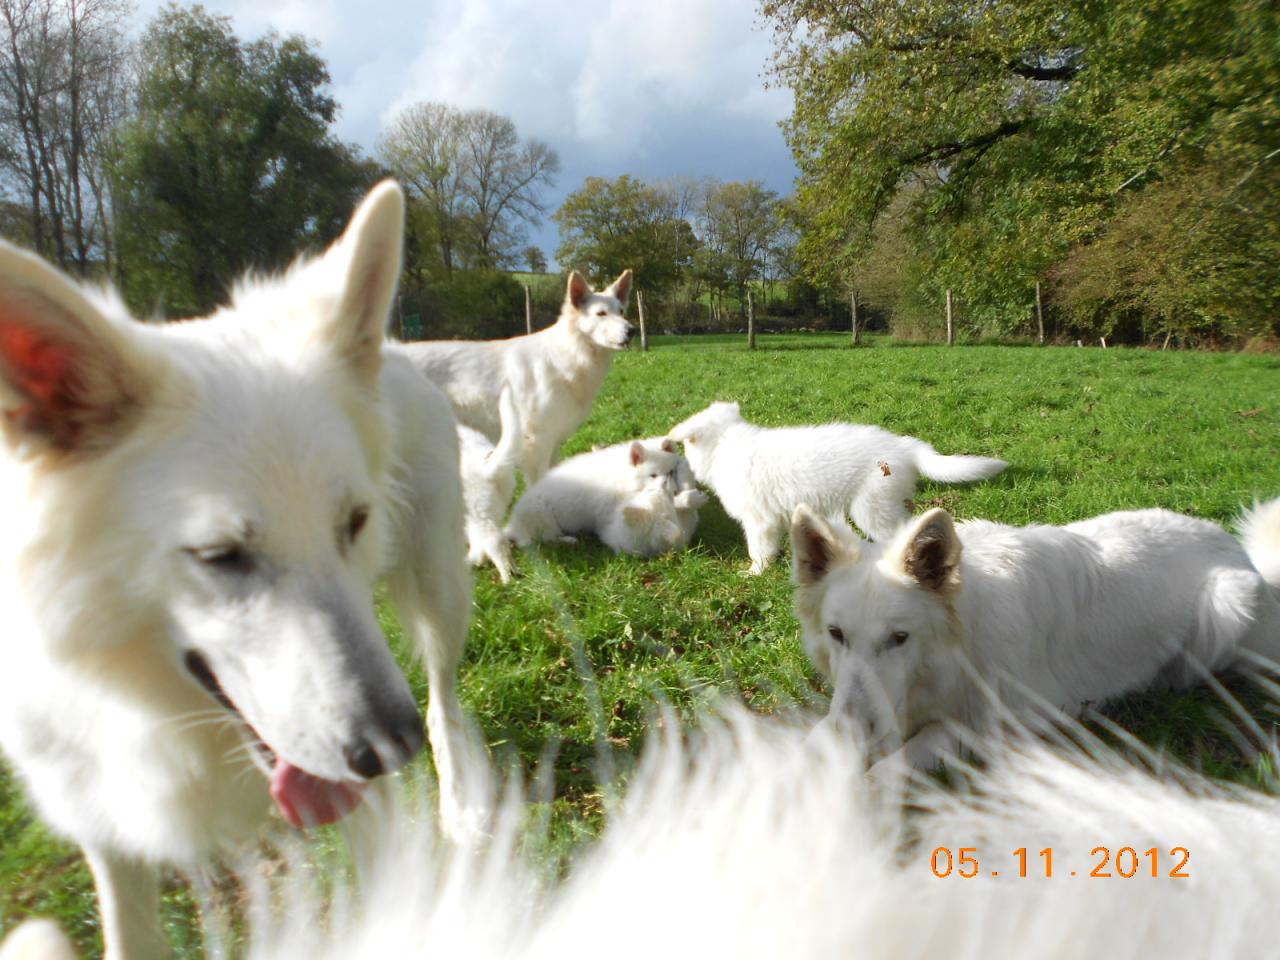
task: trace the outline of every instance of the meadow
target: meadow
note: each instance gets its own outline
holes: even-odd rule
[[[996,455],[1011,462],[1009,470],[988,483],[960,487],[922,483],[916,506],[942,505],[959,517],[985,517],[1013,523],[1063,523],[1115,509],[1160,506],[1230,524],[1243,503],[1280,493],[1280,356],[1062,347],[909,346],[878,338],[852,349],[845,334],[761,336],[759,350],[748,352],[742,337],[654,337],[651,351],[620,354],[590,419],[563,450],[566,455],[600,444],[658,434],[715,399],[739,399],[746,418],[769,426],[844,420],[870,423],[927,439],[943,452]],[[786,559],[756,579],[744,575],[747,559],[741,532],[714,500],[703,511],[699,533],[688,553],[652,560],[614,556],[598,544],[556,545],[517,556],[521,577],[504,587],[487,567],[476,575],[474,621],[461,679],[461,695],[499,764],[531,777],[540,770],[553,785],[545,806],[556,850],[566,850],[598,830],[609,783],[635,758],[657,704],[672,705],[687,719],[726,695],[767,713],[806,703],[821,709],[824,689],[799,647]],[[57,917],[85,949],[97,949],[96,917],[89,875],[75,850],[52,837],[34,820],[13,777],[0,765],[0,932],[28,913]],[[1280,786],[1267,758],[1243,744],[1220,694],[1205,690],[1135,696],[1106,708],[1110,719],[1155,749],[1168,751],[1204,773],[1270,791]],[[166,894],[166,916],[181,955],[195,955],[199,942],[189,898],[176,884]],[[1276,719],[1249,684],[1230,687],[1264,730],[1274,731]],[[383,625],[396,646],[401,640],[392,612],[382,610]],[[421,694],[421,674],[405,660]]]

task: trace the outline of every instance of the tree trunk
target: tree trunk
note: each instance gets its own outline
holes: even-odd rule
[[[946,292],[946,342],[948,346],[954,345],[953,305],[953,299],[952,292],[949,288]]]
[[[859,340],[858,309],[858,295],[855,289],[851,295],[851,344],[857,347]]]
[[[748,349],[752,350],[756,349],[756,336],[754,322],[754,315],[752,295],[749,288],[746,293],[748,345]]]
[[[526,334],[532,334],[533,331],[532,326],[531,292],[529,284],[524,286],[525,300],[525,308]]]
[[[641,352],[648,352],[648,345],[646,325],[642,291],[637,290],[636,295]]]
[[[1038,329],[1038,343],[1042,346],[1045,342],[1045,333],[1042,302],[1041,287],[1041,283],[1037,279],[1035,287],[1035,292],[1036,314]]]

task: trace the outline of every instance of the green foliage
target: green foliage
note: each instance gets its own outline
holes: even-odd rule
[[[1240,242],[1277,234],[1276,206],[1244,199],[1274,195],[1280,183],[1280,102],[1269,93],[1280,85],[1280,9],[1266,0],[1109,0],[1089,2],[938,0],[909,4],[878,0],[851,6],[822,0],[766,0],[761,9],[778,31],[777,73],[797,94],[787,132],[802,172],[799,200],[807,221],[801,253],[811,276],[857,284],[861,261],[885,231],[917,268],[906,272],[915,299],[936,305],[949,287],[965,305],[975,333],[1009,332],[1027,321],[1034,281],[1102,236],[1116,219],[1147,220],[1155,208],[1136,207],[1134,198],[1151,189],[1190,190],[1201,208],[1178,221],[1213,220],[1210,231]],[[1121,271],[1086,278],[1078,268],[1056,274],[1071,323],[1105,331],[1134,311],[1131,281],[1147,286],[1137,297],[1147,333],[1193,327],[1245,335],[1275,329],[1268,297],[1280,278],[1275,259],[1252,258],[1260,269],[1247,268],[1233,246],[1184,241],[1168,232],[1143,236],[1141,255],[1162,257],[1161,272]],[[886,225],[884,219],[905,191],[910,199]],[[1077,281],[1094,288],[1079,297],[1065,287]],[[1138,239],[1132,227],[1118,235]]]
[[[406,313],[419,313],[423,318],[424,339],[500,339],[525,333],[523,287],[509,274],[500,270],[478,270],[454,271],[451,275],[434,278],[426,285],[417,287],[406,284],[402,292],[401,310]]]
[[[330,79],[324,63],[303,38],[270,35],[249,44],[235,36],[229,18],[211,16],[201,8],[168,6],[152,22],[141,40],[141,67],[134,118],[118,132],[112,169],[121,281],[127,299],[137,311],[162,306],[169,315],[205,314],[224,299],[228,285],[247,268],[279,269],[301,250],[320,247],[339,233],[357,199],[379,177],[379,170],[329,133],[337,108],[325,89]]]
[[[650,186],[626,174],[612,181],[590,176],[582,188],[570,194],[553,216],[559,227],[560,243],[555,256],[564,267],[582,269],[596,284],[609,281],[628,268],[632,269],[643,289],[657,296],[671,290],[689,270],[699,245],[689,221],[682,215],[677,189],[666,186]]]

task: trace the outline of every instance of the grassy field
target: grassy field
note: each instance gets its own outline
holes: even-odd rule
[[[750,354],[739,337],[655,338],[651,352],[621,355],[588,422],[568,444],[565,454],[633,437],[658,434],[715,399],[739,399],[748,419],[771,425],[847,420],[869,422],[928,439],[944,452],[998,455],[1013,465],[993,482],[966,487],[922,485],[916,503],[945,506],[959,517],[987,517],[1015,523],[1063,523],[1118,508],[1161,506],[1227,523],[1250,500],[1280,492],[1280,357],[1064,348],[898,346],[882,339],[852,350],[843,335],[762,336],[760,349]],[[672,703],[687,713],[727,693],[766,712],[824,695],[799,646],[785,561],[757,579],[743,576],[747,561],[740,530],[713,501],[703,512],[699,537],[689,552],[655,561],[613,556],[599,545],[557,546],[518,558],[524,575],[505,588],[488,569],[476,578],[474,624],[461,684],[465,706],[478,721],[496,757],[529,772],[554,750],[554,835],[566,845],[590,834],[599,822],[601,783],[635,756],[655,702]],[[56,916],[90,950],[97,939],[89,879],[74,850],[52,839],[34,822],[13,781],[0,769],[0,929],[29,913]],[[1226,712],[1213,694],[1203,689],[1188,694],[1135,696],[1109,708],[1111,717],[1146,741],[1216,776],[1274,789],[1271,767],[1242,753],[1218,720]],[[186,896],[175,887],[165,896],[170,925],[186,956],[198,941]],[[1234,688],[1268,728],[1276,721],[1246,688]],[[386,631],[398,640],[394,619],[384,611]]]

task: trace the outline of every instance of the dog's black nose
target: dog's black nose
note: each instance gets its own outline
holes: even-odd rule
[[[638,332],[636,327],[628,322],[626,329],[625,339],[628,343],[632,341]]]
[[[372,779],[382,774],[384,767],[380,754],[370,742],[362,740],[346,748],[345,754],[348,765],[352,772],[365,779]]]

